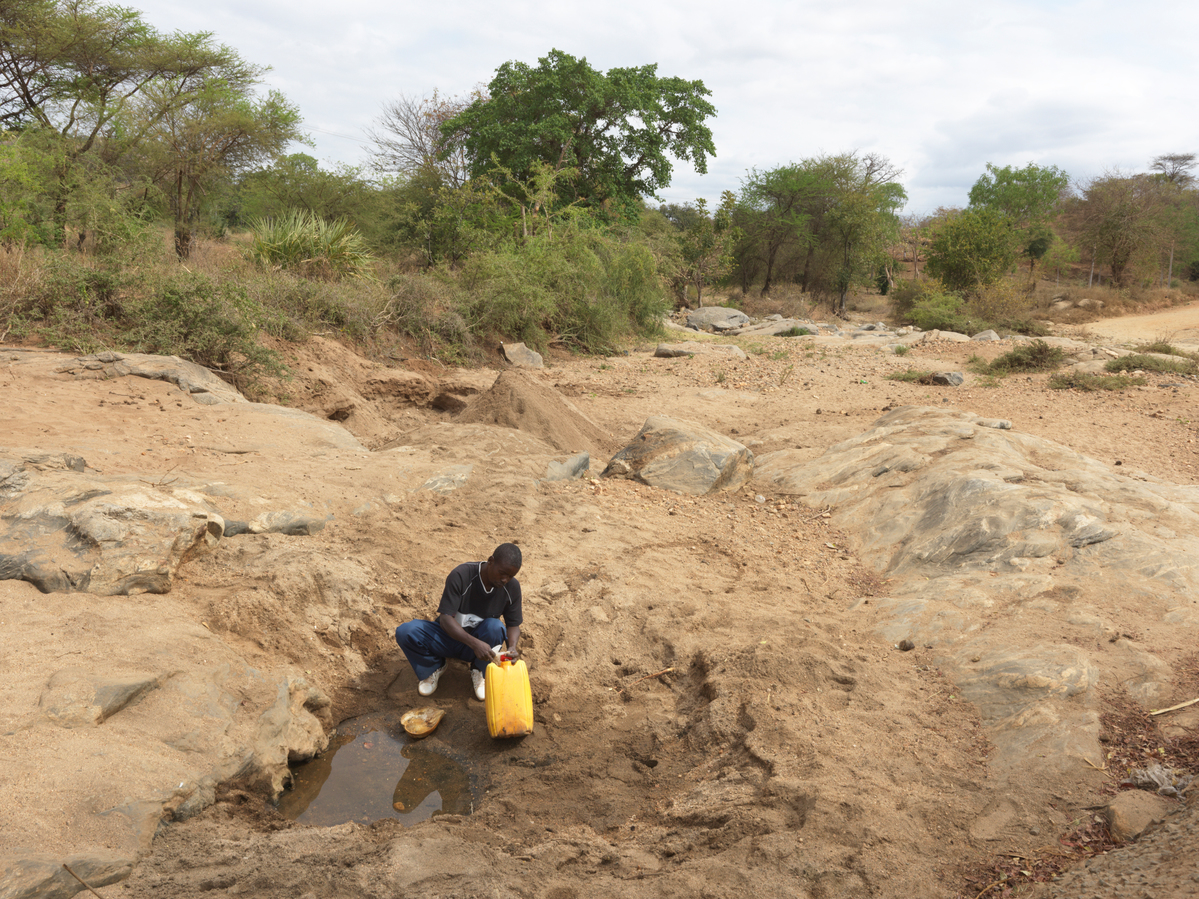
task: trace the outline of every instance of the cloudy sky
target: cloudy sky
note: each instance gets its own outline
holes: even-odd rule
[[[1199,151],[1199,118],[1196,114],[1198,6],[1178,0],[1144,0],[1138,5],[1112,0],[980,0],[841,0],[739,0],[609,0],[605,3],[451,0],[439,3],[372,0],[209,0],[201,5],[170,0],[126,0],[160,31],[209,31],[252,62],[273,67],[266,81],[299,106],[321,163],[366,163],[370,150],[366,134],[386,101],[399,95],[460,94],[488,81],[504,60],[535,62],[553,48],[585,58],[598,69],[658,63],[660,75],[704,81],[719,114],[712,124],[717,154],[703,177],[681,162],[663,199],[679,203],[738,189],[747,171],[849,150],[882,153],[903,170],[911,213],[929,212],[941,205],[962,205],[985,165],[1057,165],[1078,180],[1110,170],[1145,171],[1154,155]]]

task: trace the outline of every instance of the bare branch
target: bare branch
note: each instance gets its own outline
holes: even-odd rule
[[[468,180],[467,158],[461,141],[446,139],[441,130],[442,123],[457,114],[479,96],[468,98],[442,98],[436,90],[430,97],[417,98],[404,95],[386,103],[375,127],[366,132],[374,143],[373,164],[380,171],[411,174],[422,169],[432,168],[438,171],[449,186],[460,187]]]

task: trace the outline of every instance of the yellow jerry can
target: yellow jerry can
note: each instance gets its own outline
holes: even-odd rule
[[[500,664],[490,663],[485,670],[485,707],[489,731],[492,738],[524,736],[533,733],[533,718],[531,690],[527,666],[523,660],[512,661],[502,656]]]

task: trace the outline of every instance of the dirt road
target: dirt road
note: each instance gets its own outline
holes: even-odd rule
[[[1199,303],[1193,302],[1184,306],[1144,315],[1129,316],[1107,319],[1087,324],[1084,330],[1094,337],[1121,342],[1147,342],[1162,340],[1180,345],[1199,345]]]

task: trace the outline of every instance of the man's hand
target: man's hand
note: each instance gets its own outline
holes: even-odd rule
[[[477,659],[486,659],[499,665],[499,658],[497,653],[486,642],[477,639],[473,648]]]
[[[518,647],[513,647],[506,650],[503,655],[512,661],[515,661],[521,658],[521,654]]]

